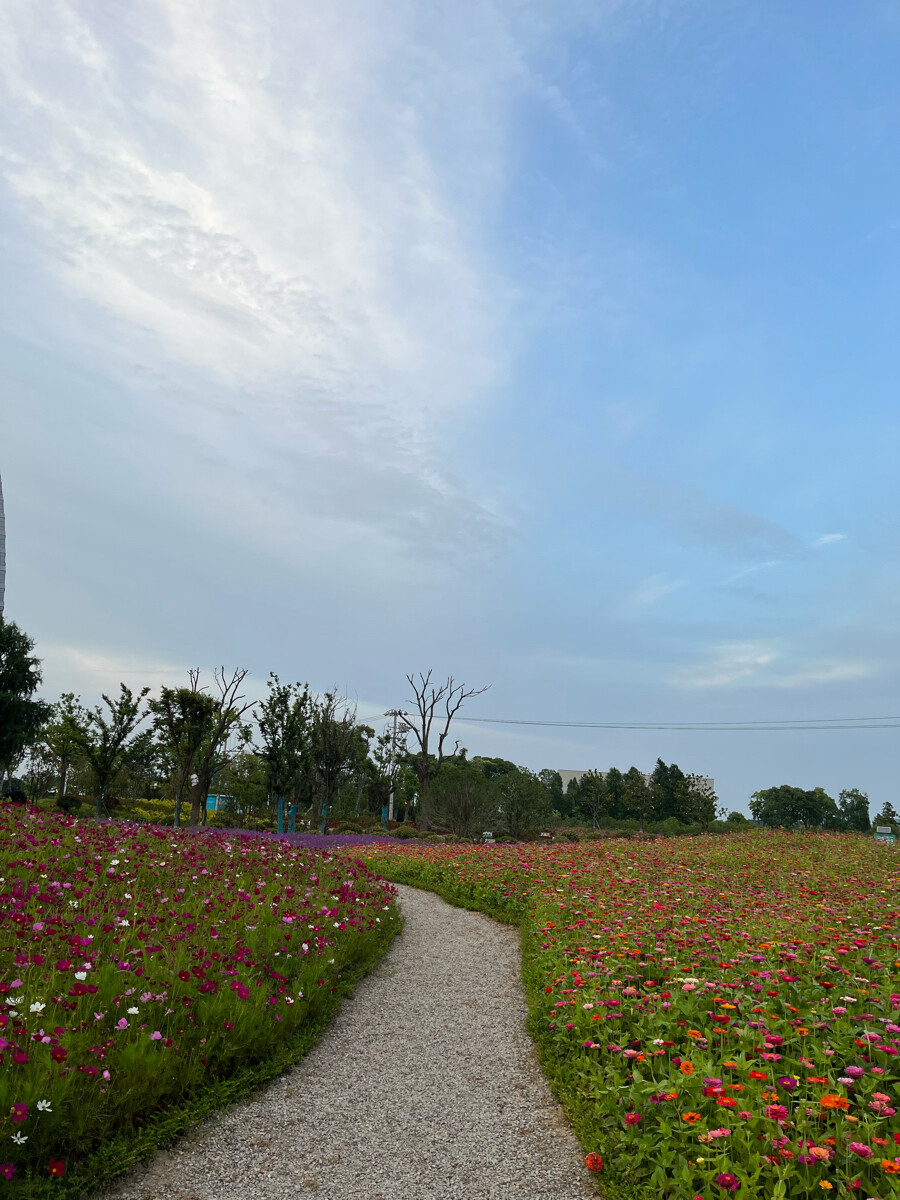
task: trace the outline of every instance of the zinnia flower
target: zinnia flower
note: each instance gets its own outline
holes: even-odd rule
[[[694,1066],[689,1060],[683,1060],[680,1064],[679,1068],[682,1074],[687,1075],[692,1075],[694,1071]]]
[[[734,1174],[724,1172],[715,1176],[714,1182],[721,1188],[733,1192],[739,1189],[740,1185],[740,1181]]]
[[[601,1154],[592,1152],[588,1154],[585,1160],[585,1165],[590,1171],[599,1172],[603,1166],[603,1160]]]
[[[640,1115],[634,1112],[628,1112],[625,1117],[625,1122],[626,1126],[632,1126],[640,1123],[642,1119]]]
[[[851,1152],[863,1158],[868,1158],[872,1156],[873,1152],[869,1146],[863,1143],[857,1142],[850,1142],[848,1147]]]
[[[836,1094],[825,1094],[819,1101],[820,1106],[824,1108],[833,1110],[838,1109],[845,1111],[849,1109],[849,1101],[845,1098]]]

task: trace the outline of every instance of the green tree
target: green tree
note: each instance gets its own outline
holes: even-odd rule
[[[895,827],[900,823],[900,817],[890,802],[885,802],[882,807],[880,812],[874,819],[874,825],[888,826]]]
[[[790,828],[801,826],[808,828],[817,828],[834,823],[837,815],[837,807],[834,800],[820,787],[806,790],[788,785],[782,785],[755,792],[750,800],[750,808],[753,818],[765,826]]]
[[[719,811],[718,804],[718,798],[709,780],[698,775],[690,774],[685,777],[687,786],[686,805],[686,814],[688,821],[700,824],[704,829],[715,820]]]
[[[869,798],[867,794],[855,788],[841,790],[839,794],[837,805],[840,827],[851,831],[866,832],[870,831],[869,806]]]
[[[495,777],[491,785],[492,795],[491,800],[495,801],[502,824],[509,836],[518,840],[525,833],[548,820],[551,811],[547,790],[534,773],[520,766],[514,770]]]
[[[159,698],[149,702],[154,728],[170,764],[175,796],[175,826],[179,827],[184,793],[191,785],[192,776],[196,775],[195,764],[214,734],[218,715],[216,701],[199,687],[199,670],[189,671],[190,686],[178,688],[162,687]]]
[[[569,817],[573,814],[568,809],[562,785],[562,780],[558,771],[545,768],[538,773],[538,778],[547,791],[550,807],[552,812],[564,817]]]
[[[652,782],[648,784],[642,772],[633,765],[623,776],[622,789],[622,806],[629,817],[639,820],[641,832],[644,831],[645,823],[654,819],[661,819],[657,806],[658,802],[658,794]]]
[[[75,725],[77,746],[89,766],[96,799],[96,814],[99,820],[104,809],[108,812],[116,800],[114,789],[116,781],[125,766],[134,747],[136,728],[149,715],[141,710],[142,703],[150,689],[145,686],[136,697],[125,684],[121,682],[119,696],[114,700],[104,693],[102,699],[108,710],[108,716],[101,705],[86,713],[82,723]]]
[[[321,832],[325,833],[329,813],[339,790],[351,775],[358,756],[358,738],[355,708],[335,691],[323,693],[313,704],[312,717],[312,757],[318,785],[314,806],[314,819],[318,821],[321,813]]]
[[[270,795],[268,785],[266,762],[261,754],[241,749],[224,764],[217,778],[223,794],[229,797],[225,811],[235,816],[235,823],[239,824],[242,818],[263,814],[267,810]]]
[[[50,719],[42,731],[42,741],[54,759],[58,778],[57,793],[57,800],[61,800],[69,787],[70,773],[77,762],[81,753],[78,738],[78,730],[84,725],[87,715],[78,698],[72,693],[64,693],[53,706]]]
[[[458,837],[470,837],[487,817],[492,788],[481,761],[477,760],[468,761],[463,755],[446,758],[433,783],[432,797],[435,812]],[[507,774],[492,776],[496,779],[507,779]]]
[[[578,799],[578,808],[582,816],[591,822],[595,828],[599,827],[603,818],[609,815],[611,807],[611,801],[603,774],[595,770],[591,770],[584,773],[579,780]]]
[[[260,755],[265,765],[268,792],[271,798],[288,797],[291,803],[298,803],[301,795],[308,787],[313,769],[313,706],[307,684],[282,684],[277,675],[271,673],[267,683],[268,695],[258,708],[257,721],[261,742]]]
[[[0,614],[0,779],[9,776],[25,749],[36,741],[42,727],[50,716],[51,708],[46,702],[32,698],[42,679],[40,660],[33,653],[34,641],[13,622],[7,621]]]
[[[609,802],[609,815],[616,820],[623,820],[631,815],[627,806],[627,798],[624,774],[617,768],[613,767],[605,774],[605,781]]]

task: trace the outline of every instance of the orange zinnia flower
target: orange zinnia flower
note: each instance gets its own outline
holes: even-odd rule
[[[839,1109],[845,1111],[849,1109],[849,1101],[842,1096],[835,1094],[826,1094],[819,1101],[821,1107],[833,1110]]]
[[[768,1072],[754,1070],[749,1072],[749,1078],[756,1080],[764,1080],[768,1079]]]
[[[702,1120],[701,1114],[694,1112],[687,1112],[682,1115],[682,1121],[692,1125]]]
[[[692,1075],[694,1071],[694,1065],[689,1061],[683,1060],[680,1065],[680,1070],[683,1075]]]
[[[886,1159],[881,1161],[881,1165],[885,1172],[892,1175],[900,1174],[900,1164],[893,1160]]]

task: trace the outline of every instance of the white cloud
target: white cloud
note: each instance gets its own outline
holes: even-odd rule
[[[814,547],[818,547],[842,541],[847,539],[847,535],[842,533],[830,533],[819,536],[810,544]]]
[[[85,0],[11,1],[0,32],[7,123],[0,133],[0,165],[20,215],[42,249],[44,266],[72,302],[67,320],[82,322],[77,338],[139,391],[133,402],[180,448],[192,444],[234,469],[230,505],[237,520],[274,460],[288,513],[316,523],[324,509],[357,527],[385,526],[397,542],[451,526],[450,541],[482,542],[496,515],[455,482],[440,448],[446,431],[484,397],[506,368],[498,333],[504,322],[507,292],[478,241],[503,179],[507,110],[527,79],[522,14],[502,4],[424,16],[416,4],[275,1],[239,7],[224,0],[143,0],[111,12]],[[319,531],[319,541],[335,538],[332,527]]]
[[[803,663],[767,641],[746,641],[723,644],[716,647],[706,662],[678,671],[672,681],[675,687],[691,689],[716,688],[736,684],[783,689],[846,681],[870,676],[874,670],[871,664],[850,659],[820,659]]]

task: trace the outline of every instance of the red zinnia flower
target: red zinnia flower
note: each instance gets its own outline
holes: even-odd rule
[[[585,1160],[585,1164],[589,1170],[596,1172],[600,1171],[603,1166],[603,1160],[600,1154],[591,1152],[593,1153],[588,1154]]]

